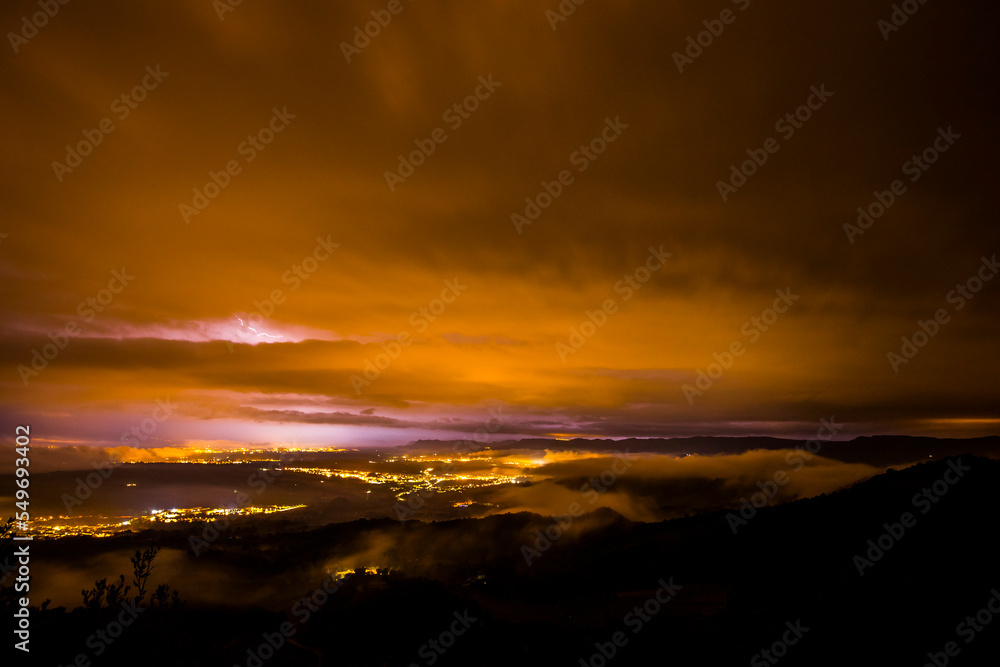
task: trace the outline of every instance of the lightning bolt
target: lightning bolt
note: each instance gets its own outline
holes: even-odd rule
[[[258,331],[247,323],[242,320],[238,315],[234,314],[234,317],[239,321],[241,325],[254,333],[258,336],[260,336],[278,339],[283,337],[280,335],[273,335]]]

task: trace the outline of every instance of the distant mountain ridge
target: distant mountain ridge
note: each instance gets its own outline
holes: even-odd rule
[[[421,440],[394,448],[393,452],[447,455],[456,451],[467,452],[487,447],[492,449],[609,452],[628,450],[633,453],[654,453],[681,456],[688,454],[712,455],[725,454],[737,454],[757,449],[775,450],[806,447],[808,440],[757,436],[744,437],[708,436],[674,438],[583,439],[561,440],[539,438],[482,443],[472,440]],[[850,440],[836,441],[820,441],[821,446],[812,445],[810,450],[821,456],[849,463],[863,463],[883,467],[965,454],[1000,458],[1000,436],[990,436],[962,439],[896,435],[859,436]]]

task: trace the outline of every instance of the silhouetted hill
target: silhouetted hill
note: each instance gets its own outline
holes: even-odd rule
[[[690,454],[712,455],[717,454],[735,454],[758,449],[774,450],[805,447],[808,440],[767,437],[696,437],[607,440],[609,439],[574,439],[570,440],[534,439],[499,441],[485,444],[495,450],[533,450],[603,452],[623,451],[667,454],[678,456]],[[865,463],[881,467],[963,454],[970,454],[1000,458],[1000,437],[994,436],[960,439],[884,435],[856,437],[850,440],[820,440],[817,453],[822,456],[852,463]],[[392,450],[398,453],[452,455],[456,446],[464,448],[463,452],[483,447],[483,443],[457,440],[453,441],[420,440]]]

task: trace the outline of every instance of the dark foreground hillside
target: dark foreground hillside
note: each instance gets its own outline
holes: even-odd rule
[[[1000,610],[1000,570],[996,548],[1000,462],[963,456],[889,472],[841,492],[743,514],[720,512],[654,524],[633,523],[606,509],[556,525],[552,518],[521,514],[432,523],[363,520],[300,533],[244,532],[223,535],[196,559],[185,538],[170,533],[92,540],[61,540],[48,546],[70,558],[96,548],[145,548],[151,542],[185,552],[191,569],[213,566],[245,590],[269,591],[255,607],[176,605],[167,600],[142,612],[111,643],[93,636],[119,619],[122,607],[35,610],[32,629],[32,665],[69,665],[81,654],[93,665],[613,665],[916,665],[933,664],[977,665],[994,664],[1000,645]],[[338,582],[324,577],[326,565],[353,557],[361,568],[376,560],[382,569],[360,570]]]

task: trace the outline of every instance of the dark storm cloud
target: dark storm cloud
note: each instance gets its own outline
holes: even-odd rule
[[[107,404],[132,413],[124,385],[143,400],[170,394],[197,405],[193,392],[295,393],[340,405],[324,423],[398,427],[407,419],[356,414],[370,405],[446,413],[488,399],[504,401],[532,432],[624,435],[805,431],[820,415],[835,414],[863,430],[919,431],[924,418],[995,432],[998,285],[989,281],[959,309],[948,297],[998,251],[996,86],[995,6],[977,2],[928,3],[886,41],[876,22],[892,13],[891,3],[741,3],[586,3],[552,30],[542,3],[411,3],[347,62],[341,47],[379,6],[360,1],[322,5],[242,4],[220,19],[210,2],[69,4],[0,64],[9,103],[0,112],[9,140],[0,168],[8,217],[0,264],[8,288],[0,353],[8,371],[0,390],[23,413],[43,420]],[[802,297],[704,395],[690,405],[681,390],[735,341],[748,342],[740,329],[787,287]],[[137,277],[27,386],[17,370],[124,266]],[[893,370],[885,356],[943,307],[951,317],[910,362]],[[620,308],[564,363],[554,349],[610,297]],[[908,188],[852,245],[844,229],[897,178]],[[716,185],[773,137],[780,148],[724,202]],[[736,18],[678,73],[675,55],[727,7]],[[616,286],[661,245],[672,257],[627,302]],[[512,222],[564,169],[574,178],[520,235]],[[448,137],[391,191],[385,177],[439,127]],[[106,117],[116,126],[69,174],[52,168]],[[351,384],[401,332],[414,338],[360,393]],[[915,182],[902,169],[949,128],[959,136]],[[460,280],[469,289],[421,328],[413,317],[434,304],[445,280]],[[233,318],[257,311],[264,315],[258,330],[284,342],[251,346]],[[188,225],[178,210],[213,180],[226,185]],[[819,91],[823,103],[790,135],[775,125]],[[580,149],[611,126],[620,134],[580,172]],[[150,69],[166,73],[123,118],[120,98],[149,79]],[[287,125],[249,159],[248,138],[267,128],[277,113]],[[36,3],[5,4],[0,23],[15,32]],[[271,410],[278,421],[323,421],[293,405]],[[340,245],[328,258],[311,263],[321,238]],[[471,97],[477,108],[461,116],[453,110]],[[220,177],[234,159],[240,173]]]

